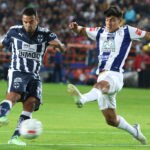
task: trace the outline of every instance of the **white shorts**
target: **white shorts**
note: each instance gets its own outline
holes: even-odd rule
[[[105,71],[101,73],[100,73],[98,77],[97,82],[103,81],[107,81],[109,84],[110,88],[108,92],[108,94],[103,94],[102,92],[102,96],[98,99],[98,103],[100,110],[103,110],[109,108],[116,109],[116,96],[117,92],[118,92],[122,89],[123,85],[123,74],[118,72],[110,71]]]

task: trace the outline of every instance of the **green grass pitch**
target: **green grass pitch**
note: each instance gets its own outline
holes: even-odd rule
[[[27,143],[26,147],[15,146],[6,144],[12,134],[16,125],[18,117],[22,111],[22,107],[21,103],[16,104],[8,116],[9,120],[9,125],[0,128],[0,150],[65,150],[150,150],[150,91],[149,89],[139,89],[125,88],[118,94],[117,99],[117,110],[118,114],[122,115],[126,120],[132,124],[136,123],[136,122],[140,123],[142,130],[148,140],[148,145],[143,146],[134,139],[127,133],[121,130],[106,125],[105,121],[99,109],[98,108],[97,101],[85,104],[83,108],[80,109],[75,106],[72,97],[69,96],[66,89],[67,85],[59,84],[47,84],[43,83],[43,104],[38,112],[33,112],[33,118],[37,118],[42,122],[43,126],[43,133],[36,139],[32,140],[28,140],[22,139]],[[0,100],[4,100],[7,87],[7,83],[3,81],[0,81]],[[86,92],[92,88],[89,86],[77,86],[82,92]]]

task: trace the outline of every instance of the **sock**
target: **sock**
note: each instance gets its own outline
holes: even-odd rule
[[[135,136],[137,135],[137,132],[135,128],[126,121],[123,117],[119,116],[119,123],[118,128],[122,129],[126,131],[132,135]]]
[[[31,112],[23,111],[22,112],[20,116],[18,121],[17,126],[12,136],[12,138],[15,136],[20,136],[19,130],[20,126],[21,123],[25,120],[32,118],[32,113]]]
[[[89,102],[97,100],[99,97],[100,95],[101,97],[101,91],[100,90],[96,88],[92,88],[88,93],[83,94],[83,98],[80,100],[82,104],[87,103],[85,102]]]
[[[12,107],[12,102],[8,100],[3,100],[0,104],[0,117],[6,116],[8,114]]]

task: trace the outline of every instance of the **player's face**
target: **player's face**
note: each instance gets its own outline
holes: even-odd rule
[[[105,23],[106,25],[106,29],[107,27],[108,32],[113,32],[117,30],[118,29],[120,25],[121,19],[114,16],[109,16],[111,17],[106,17]]]
[[[27,32],[32,33],[36,30],[38,23],[38,18],[35,16],[34,15],[30,16],[23,15],[22,18],[23,25],[26,31]]]

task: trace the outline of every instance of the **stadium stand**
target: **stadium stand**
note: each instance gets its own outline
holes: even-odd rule
[[[59,39],[68,45],[68,51],[60,57],[62,57],[62,79],[50,79],[54,72],[55,61],[55,53],[50,50],[48,50],[44,60],[45,67],[44,65],[41,70],[42,74],[49,73],[44,78],[45,81],[60,82],[67,82],[68,80],[72,82],[76,82],[80,84],[89,84],[88,81],[91,80],[90,85],[95,81],[94,74],[95,66],[97,59],[91,59],[94,54],[95,56],[94,46],[92,41],[82,38],[84,37],[74,35],[73,33],[68,30],[68,26],[69,22],[73,21],[77,21],[81,25],[94,27],[104,25],[104,19],[103,12],[107,9],[109,5],[119,5],[124,13],[124,19],[121,24],[127,23],[133,26],[137,26],[142,29],[149,30],[150,32],[150,16],[149,18],[150,10],[149,8],[150,4],[150,0],[121,0],[81,0],[33,0],[21,0],[23,1],[15,0],[0,0],[0,41],[4,36],[5,32],[9,29],[10,26],[21,23],[21,13],[24,7],[32,7],[37,8],[40,20],[40,25],[50,28],[54,32],[62,39]],[[135,42],[126,63],[125,68],[125,73],[136,73],[139,77],[139,83],[141,80],[141,71],[144,72],[142,78],[146,78],[146,80],[144,84],[138,83],[138,78],[134,80],[136,83],[129,85],[128,76],[125,75],[125,80],[126,86],[150,87],[150,79],[147,79],[147,77],[150,73],[150,47],[148,41],[144,41],[141,43]],[[7,53],[0,52],[0,67],[1,72],[8,69],[8,63],[10,59],[10,53],[6,50]],[[139,63],[141,59],[139,59],[141,56],[143,60],[141,64]],[[5,75],[1,75],[1,79],[5,77]]]

